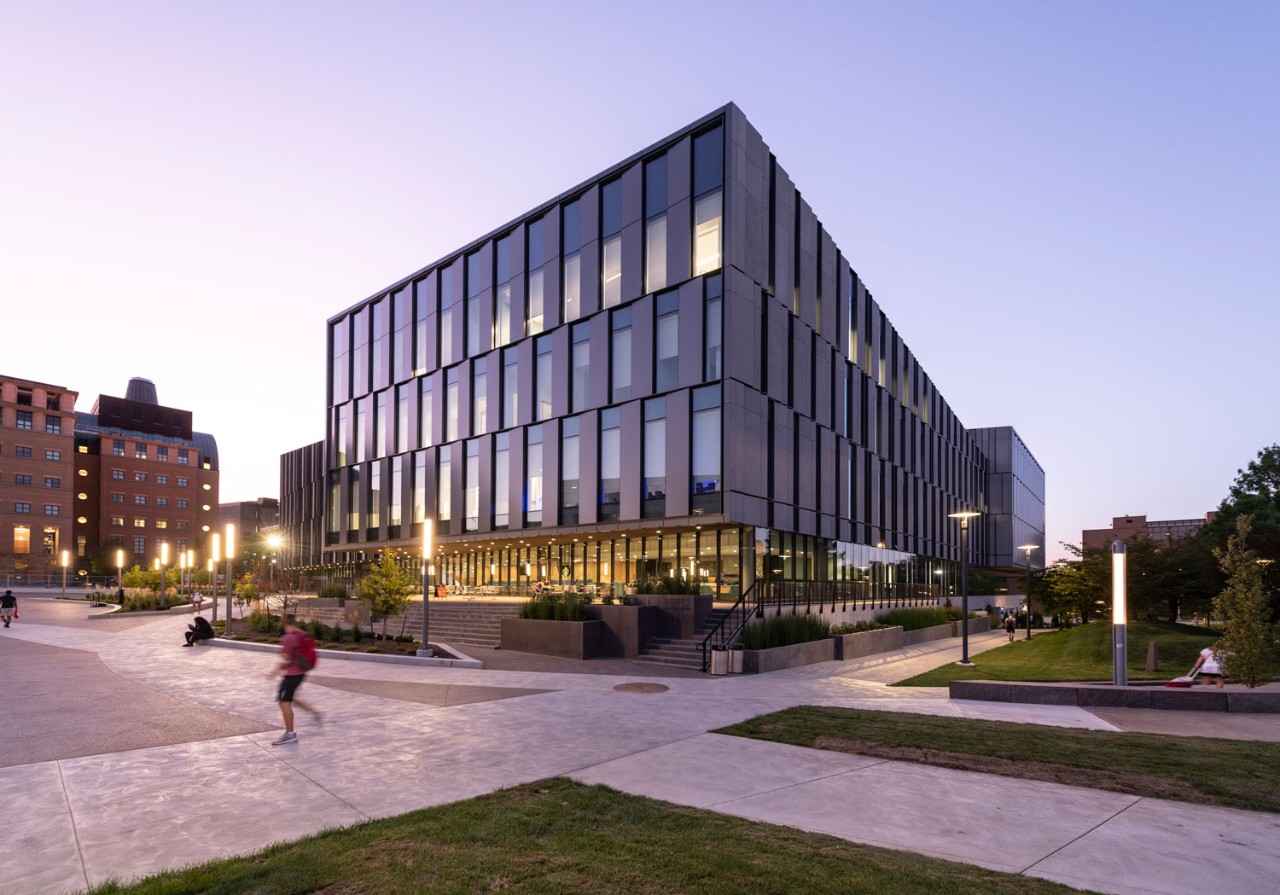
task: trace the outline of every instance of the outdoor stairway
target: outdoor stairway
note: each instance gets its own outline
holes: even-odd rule
[[[429,612],[429,637],[432,642],[450,644],[461,648],[470,647],[497,648],[500,644],[502,618],[514,618],[519,615],[520,603],[472,603],[431,600]],[[408,611],[407,632],[412,632],[416,636],[421,634],[421,603],[412,603]]]
[[[708,633],[713,630],[728,613],[729,609],[714,609],[699,627],[695,637],[688,639],[682,639],[659,637],[652,638],[636,660],[660,665],[684,668],[701,671],[702,667],[701,643]]]

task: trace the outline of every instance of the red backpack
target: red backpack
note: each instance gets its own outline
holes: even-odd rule
[[[298,650],[294,660],[304,672],[308,672],[316,666],[318,658],[315,642],[310,636],[303,632],[299,631],[299,639]]]

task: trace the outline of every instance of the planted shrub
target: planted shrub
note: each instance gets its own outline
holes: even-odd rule
[[[551,594],[531,600],[520,608],[520,617],[528,619],[566,621],[585,621],[591,619],[584,600],[575,594],[559,595]]]
[[[347,587],[343,584],[327,584],[318,589],[317,596],[324,598],[345,598],[347,595]]]
[[[741,643],[744,649],[760,650],[820,640],[830,637],[830,625],[814,615],[776,615],[763,621],[752,622],[743,629],[741,636]]]
[[[877,616],[876,621],[889,626],[901,626],[906,632],[946,624],[961,617],[959,611],[953,608],[939,607],[904,607],[890,610]]]
[[[355,623],[352,628],[352,638],[355,643],[361,643],[364,638],[364,633],[358,623]]]
[[[123,611],[152,611],[165,610],[177,605],[185,604],[186,600],[173,596],[163,597],[157,594],[152,594],[127,595]]]
[[[686,594],[690,592],[690,585],[680,579],[668,577],[653,576],[637,581],[634,585],[635,595],[663,595]]]
[[[246,620],[251,630],[258,633],[273,634],[283,633],[283,627],[281,618],[254,608],[250,613]]]
[[[868,631],[887,628],[893,626],[877,621],[861,620],[855,623],[849,623],[833,626],[830,628],[830,635],[841,635]]]

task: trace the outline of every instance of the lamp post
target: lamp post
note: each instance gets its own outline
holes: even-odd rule
[[[162,541],[160,545],[159,570],[160,572],[160,597],[167,609],[166,585],[165,584],[166,568],[169,558],[167,541]]]
[[[430,657],[434,655],[429,643],[428,635],[429,631],[429,600],[430,570],[433,542],[433,521],[429,518],[424,520],[423,539],[423,568],[422,572],[423,582],[422,633],[422,648],[417,651],[417,656]]]
[[[225,529],[226,589],[226,618],[225,633],[228,638],[232,636],[232,563],[235,553],[235,523],[227,523]]]
[[[270,566],[270,578],[272,586],[272,590],[274,593],[275,569],[279,549],[283,541],[282,537],[278,534],[272,534],[267,537],[267,544],[272,549],[273,553]]]
[[[211,556],[208,562],[209,572],[209,587],[212,610],[212,623],[216,623],[218,611],[218,591],[216,579],[218,564],[221,560],[220,535],[216,533],[211,533]]]
[[[117,549],[116,554],[117,576],[117,586],[119,602],[122,608],[124,604],[124,593],[122,579],[124,560],[124,551],[121,549]]]
[[[962,564],[961,586],[962,606],[962,658],[957,664],[962,667],[970,668],[975,666],[969,659],[968,629],[969,625],[968,599],[969,595],[967,577],[968,563],[969,520],[981,514],[974,511],[961,511],[949,514],[949,517],[959,519],[961,523],[961,542]]]
[[[1114,540],[1113,545],[1113,681],[1114,686],[1127,686],[1127,631],[1126,582],[1126,547],[1123,540]]]
[[[1038,545],[1030,544],[1025,545],[1021,545],[1018,549],[1026,551],[1026,587],[1027,609],[1026,632],[1026,640],[1031,640],[1031,603],[1030,599],[1031,579],[1031,551],[1038,549]]]
[[[67,569],[69,562],[69,551],[65,550],[61,550],[60,561],[62,569],[62,598],[66,599],[66,583]]]

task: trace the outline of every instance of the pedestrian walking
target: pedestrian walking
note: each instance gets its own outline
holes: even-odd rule
[[[296,617],[287,613],[284,617],[284,633],[281,640],[281,661],[276,671],[268,674],[277,674],[281,676],[277,692],[277,699],[285,726],[284,734],[272,742],[273,747],[296,743],[297,735],[294,729],[294,704],[314,715],[318,727],[322,722],[322,713],[297,699],[295,695],[305,676],[315,665],[317,660],[314,642],[306,633],[296,626]]]
[[[0,597],[0,616],[3,620],[3,626],[9,629],[12,618],[17,617],[18,602],[11,590],[5,590],[4,594]]]
[[[1009,613],[1006,617],[1005,626],[1009,642],[1013,642],[1014,640],[1016,628],[1016,620],[1013,613]]]
[[[1206,647],[1201,651],[1197,660],[1191,671],[1191,676],[1196,676],[1197,670],[1200,677],[1214,680],[1217,689],[1224,689],[1224,679],[1223,670],[1221,666],[1222,654],[1211,647]]]

